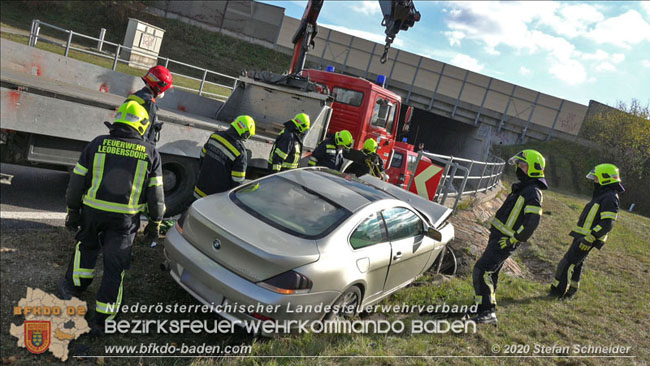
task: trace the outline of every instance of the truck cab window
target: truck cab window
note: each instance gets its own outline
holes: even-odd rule
[[[384,128],[388,133],[392,133],[394,119],[395,109],[396,111],[395,104],[383,98],[379,97],[376,102],[371,121],[372,125],[377,127]]]
[[[335,101],[341,103],[351,105],[357,107],[361,106],[363,99],[363,93],[358,91],[336,87],[333,90],[332,95]]]

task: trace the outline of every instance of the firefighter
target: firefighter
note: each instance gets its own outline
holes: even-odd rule
[[[273,144],[268,161],[269,166],[269,170],[273,173],[283,170],[294,169],[298,167],[299,161],[302,155],[302,139],[310,127],[310,117],[304,113],[299,113],[291,120],[284,123],[285,128],[280,133]]]
[[[569,235],[573,237],[572,244],[558,265],[553,283],[549,294],[561,298],[572,298],[578,290],[584,261],[592,248],[601,249],[607,239],[607,235],[612,229],[616,220],[619,207],[619,199],[618,194],[624,192],[618,168],[612,164],[599,164],[587,174],[586,178],[594,181],[594,186],[592,200],[586,205],[581,214],[576,225]]]
[[[155,144],[159,139],[160,131],[162,128],[163,123],[157,121],[157,113],[158,107],[156,103],[156,98],[161,99],[164,97],[165,91],[172,87],[173,80],[171,72],[165,66],[154,66],[148,70],[142,78],[145,84],[143,88],[127,97],[127,101],[131,100],[135,101],[144,107],[147,111],[152,125],[145,136],[145,140]]]
[[[512,190],[499,209],[491,223],[488,245],[482,255],[475,264],[473,271],[473,283],[476,296],[475,300],[478,304],[478,314],[472,319],[478,323],[496,323],[496,300],[495,293],[497,288],[498,276],[503,264],[521,243],[529,239],[541,221],[543,196],[541,191],[548,188],[544,175],[545,159],[540,153],[534,150],[527,149],[520,152],[509,159],[509,165],[516,165],[516,175],[519,182],[512,185]]]
[[[245,179],[247,164],[247,151],[243,142],[255,134],[255,123],[252,117],[245,115],[240,115],[232,122],[230,128],[225,131],[213,133],[202,149],[199,176],[194,191],[194,197],[198,199],[211,194],[223,192],[242,184]]]
[[[333,135],[320,142],[320,143],[313,152],[308,164],[310,166],[324,166],[336,170],[341,170],[343,163],[343,150],[352,148],[354,141],[351,133],[347,130],[341,130]]]
[[[96,260],[99,252],[103,251],[104,271],[96,299],[96,316],[92,330],[93,334],[103,334],[105,320],[112,320],[116,316],[123,301],[123,287],[125,272],[130,266],[131,251],[134,239],[140,226],[140,212],[148,211],[149,221],[144,231],[148,240],[155,240],[158,236],[160,223],[164,213],[163,181],[160,155],[153,144],[143,139],[151,125],[147,111],[135,101],[128,101],[119,107],[109,135],[98,136],[85,147],[69,181],[66,194],[67,214],[65,226],[76,234],[76,245],[64,279],[59,284],[60,295],[64,300],[77,296],[90,285],[94,277]]]
[[[347,168],[346,172],[360,177],[366,174],[371,174],[371,175],[381,179],[385,179],[386,175],[384,171],[384,160],[377,154],[378,144],[376,140],[369,138],[364,143],[363,149],[361,150],[362,154],[362,161],[355,161]]]

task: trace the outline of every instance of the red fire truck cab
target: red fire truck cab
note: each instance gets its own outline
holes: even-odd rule
[[[407,189],[409,183],[416,169],[416,165],[418,153],[414,152],[414,146],[405,142],[395,142],[394,151],[390,166],[386,171],[389,177],[388,182],[402,188]],[[430,162],[429,158],[423,156],[423,160]]]
[[[328,71],[306,69],[302,71],[302,76],[308,77],[311,81],[326,85],[329,89],[334,100],[332,104],[332,114],[328,130],[328,135],[344,129],[350,131],[354,139],[353,149],[361,150],[366,139],[372,138],[379,142],[378,153],[386,163],[390,156],[394,145],[398,127],[398,120],[400,115],[401,97],[377,84],[365,79]]]

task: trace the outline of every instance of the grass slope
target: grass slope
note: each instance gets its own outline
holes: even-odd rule
[[[101,28],[107,28],[105,40],[116,43],[123,43],[129,17],[138,19],[166,30],[160,52],[161,56],[203,67],[226,74],[236,76],[243,70],[267,70],[277,72],[282,72],[289,68],[290,56],[270,49],[217,33],[204,30],[179,21],[151,15],[144,10],[146,3],[141,1],[2,1],[1,24],[29,31],[33,18],[56,26],[92,36],[98,36]],[[41,33],[59,38],[65,36],[61,32],[42,27]]]
[[[650,327],[650,288],[647,283],[650,260],[647,255],[650,238],[650,219],[622,211],[605,249],[590,254],[584,272],[581,291],[575,300],[560,302],[546,297],[553,270],[569,244],[568,234],[587,199],[548,191],[545,196],[543,221],[532,240],[518,251],[514,258],[526,269],[524,279],[502,275],[497,295],[500,324],[498,329],[491,326],[479,327],[476,334],[410,334],[409,328],[402,334],[308,334],[284,336],[271,339],[253,338],[241,331],[233,335],[185,334],[181,335],[129,334],[92,340],[85,336],[71,343],[70,351],[102,356],[105,345],[138,345],[152,342],[197,345],[204,343],[218,345],[253,344],[252,356],[306,356],[297,358],[159,359],[106,359],[106,364],[119,365],[154,364],[158,365],[279,364],[301,365],[306,364],[335,365],[344,362],[351,365],[374,364],[422,365],[434,362],[447,365],[479,365],[506,364],[554,365],[647,364],[650,360],[650,339],[647,332]],[[15,346],[15,339],[8,334],[9,323],[22,324],[23,318],[12,315],[12,307],[24,295],[27,285],[54,293],[56,281],[62,276],[72,251],[73,238],[60,227],[48,227],[32,233],[3,232],[1,247],[16,248],[15,252],[3,252],[1,256],[2,290],[0,348],[3,358],[13,356],[23,364],[47,365],[54,361],[50,355],[33,355]],[[157,267],[163,257],[161,247],[152,249],[135,245],[132,268],[126,275],[125,304],[147,304],[168,303],[197,304],[194,300]],[[570,358],[436,358],[436,356],[486,356],[501,355],[506,344],[528,344],[532,349],[524,355],[533,355],[534,345],[571,347],[575,344],[599,346],[617,345],[630,346],[634,359]],[[396,293],[381,304],[469,304],[473,296],[470,276],[458,277],[440,285],[432,285],[430,276],[425,276],[419,282]],[[124,314],[123,319],[145,318],[162,319],[213,319],[210,314]],[[407,324],[416,319],[432,319],[415,314],[377,313],[369,316],[389,320],[401,320]],[[98,284],[82,297],[92,308]],[[96,364],[97,359],[72,359],[67,364]],[[338,356],[367,356],[371,358],[338,358]],[[502,351],[493,353],[496,344]],[[315,359],[315,355],[330,357]],[[425,358],[404,356],[431,356]]]

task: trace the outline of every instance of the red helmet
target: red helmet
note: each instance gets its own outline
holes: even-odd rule
[[[146,74],[142,78],[146,85],[147,85],[158,95],[164,92],[172,86],[173,80],[171,72],[167,68],[163,66],[155,66],[150,68]]]

